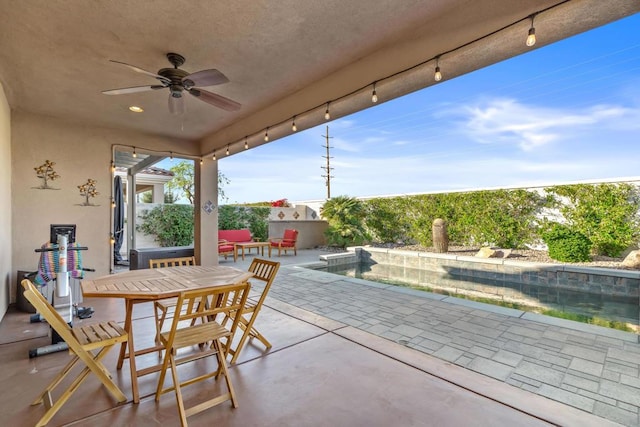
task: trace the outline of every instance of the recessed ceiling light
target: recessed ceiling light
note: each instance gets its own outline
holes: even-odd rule
[[[129,110],[133,112],[140,113],[144,111],[142,107],[136,106],[131,106],[130,105]]]

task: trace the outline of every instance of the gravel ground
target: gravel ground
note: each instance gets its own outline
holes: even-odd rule
[[[510,260],[519,261],[545,263],[561,264],[563,263],[552,259],[548,256],[547,251],[530,249],[513,249],[509,257]],[[587,266],[605,268],[632,270],[621,265],[624,257],[614,258],[603,256],[594,256],[591,262],[572,263],[572,265]],[[419,251],[430,252],[435,252],[434,247],[425,247],[418,245],[399,245],[390,244],[386,245],[375,245],[373,246],[391,248],[401,250]],[[447,253],[455,255],[463,255],[474,256],[480,248],[456,246],[450,246]]]

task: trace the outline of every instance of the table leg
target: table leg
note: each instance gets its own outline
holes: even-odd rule
[[[129,299],[125,299],[125,319],[124,328],[130,338],[132,335],[132,305]],[[117,364],[117,370],[121,369],[124,361],[128,345],[128,341],[121,343],[121,347],[119,356]]]
[[[121,370],[128,349],[129,353],[128,357],[130,366],[131,380],[132,394],[134,403],[139,403],[139,394],[137,378],[137,370],[135,360],[134,339],[134,335],[132,327],[132,318],[134,301],[130,299],[125,299],[125,308],[126,312],[124,328],[128,334],[128,338],[127,342],[123,342],[121,345],[120,353],[118,361],[117,368]]]

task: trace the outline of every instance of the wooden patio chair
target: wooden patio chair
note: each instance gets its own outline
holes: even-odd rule
[[[272,347],[271,343],[255,328],[254,323],[259,313],[277,273],[281,263],[262,259],[254,258],[248,270],[249,272],[253,273],[252,279],[263,281],[264,285],[263,289],[257,301],[248,300],[244,307],[243,314],[240,320],[239,326],[243,331],[241,338],[235,348],[230,348],[229,354],[232,355],[231,364],[236,362],[248,338],[256,338],[262,342],[268,350]]]
[[[226,357],[229,345],[237,328],[250,288],[249,279],[252,274],[246,273],[237,284],[200,289],[182,292],[178,299],[171,329],[160,335],[161,342],[165,349],[165,355],[154,400],[159,401],[160,395],[170,391],[175,391],[178,409],[182,426],[186,426],[188,417],[230,399],[233,407],[239,406],[227,370]],[[213,377],[217,378],[222,374],[225,379],[227,392],[186,409],[180,388]],[[199,359],[216,354],[218,366],[217,370],[183,381],[179,378],[177,369],[178,365]],[[164,387],[165,375],[170,368],[174,386]],[[222,319],[231,318],[232,322],[228,329],[215,320],[220,315]],[[192,346],[192,350],[180,351],[180,358],[177,358],[178,351]],[[201,319],[202,323],[194,324],[197,319]],[[202,304],[202,300],[208,300],[209,304]],[[211,342],[209,346],[202,345]]]
[[[278,252],[278,256],[280,256],[282,250],[286,254],[288,250],[293,250],[295,255],[297,255],[297,244],[298,230],[292,229],[285,229],[284,233],[282,238],[269,238],[269,243],[268,254],[270,258],[272,250],[277,248]]]
[[[226,260],[229,254],[233,255],[234,262],[238,261],[237,260],[237,253],[235,245],[236,243],[221,239],[218,242],[218,254],[224,256],[225,260]]]
[[[169,298],[167,299],[154,301],[154,315],[156,326],[156,343],[160,343],[159,337],[165,320],[171,309],[175,308],[177,298]],[[149,268],[156,268],[180,266],[192,266],[196,264],[195,257],[191,256],[192,257],[181,257],[162,259],[149,259]]]
[[[25,290],[23,295],[37,310],[67,344],[73,357],[70,361],[35,400],[30,405],[44,404],[46,412],[35,426],[45,426],[57,412],[69,399],[90,373],[94,373],[104,386],[115,398],[119,402],[124,402],[128,399],[113,381],[106,367],[102,364],[101,360],[114,345],[127,341],[128,335],[126,331],[114,321],[95,323],[71,328],[51,305],[30,280],[24,279],[21,283]],[[79,361],[86,365],[83,369],[71,383],[66,390],[62,392],[57,401],[53,401],[52,392],[61,383]]]

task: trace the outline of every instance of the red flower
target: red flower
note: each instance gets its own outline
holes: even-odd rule
[[[271,206],[274,207],[284,207],[288,206],[288,203],[286,198],[282,199],[281,199],[274,201],[271,202]]]

